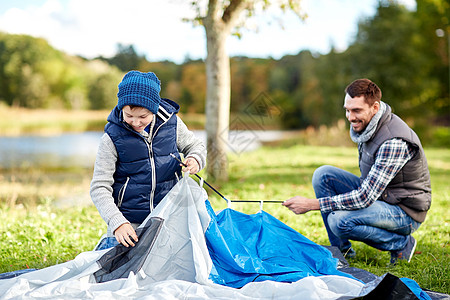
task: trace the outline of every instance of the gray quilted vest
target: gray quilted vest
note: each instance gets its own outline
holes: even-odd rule
[[[359,163],[361,174],[361,181],[365,179],[375,161],[376,155],[380,146],[386,141],[395,138],[399,138],[407,142],[416,149],[416,153],[412,159],[408,161],[395,177],[391,181],[383,192],[380,200],[382,200],[388,203],[398,205],[410,216],[418,222],[423,222],[430,207],[431,203],[431,191],[430,176],[426,158],[420,141],[416,133],[402,120],[397,115],[393,114],[390,107],[386,104],[386,111],[378,123],[376,131],[370,140],[359,145]]]

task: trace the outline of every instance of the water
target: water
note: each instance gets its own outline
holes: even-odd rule
[[[68,133],[52,136],[36,136],[0,137],[0,166],[5,168],[18,167],[37,167],[41,166],[52,167],[68,167],[72,166],[83,167],[92,167],[95,161],[98,145],[103,132],[85,132],[81,133]],[[282,135],[282,131],[232,131],[229,135],[228,147],[230,152],[240,153],[257,149],[265,141],[271,141],[279,139]],[[203,131],[193,131],[196,136],[206,142],[206,133]]]
[[[101,132],[86,132],[82,133],[70,133],[52,136],[32,136],[6,137],[0,137],[0,165],[4,167],[25,166],[34,166],[63,167],[76,166],[87,167],[92,166],[95,159],[99,141],[102,134]]]

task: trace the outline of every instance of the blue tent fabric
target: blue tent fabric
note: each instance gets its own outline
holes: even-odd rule
[[[209,226],[205,234],[207,245],[213,264],[210,278],[213,282],[224,285],[239,288],[250,282],[269,280],[284,282],[294,282],[308,276],[337,275],[357,279],[351,275],[337,270],[338,259],[332,257],[331,253],[325,248],[313,242],[264,211],[249,215],[227,208],[216,215],[209,202],[205,201],[211,220]]]
[[[5,279],[13,278],[19,276],[23,274],[37,270],[38,269],[31,268],[33,269],[26,269],[18,270],[10,272],[8,272],[0,274],[0,280]]]
[[[420,299],[423,300],[431,300],[431,298],[426,292],[421,289],[417,282],[409,278],[406,278],[404,277],[399,279]]]

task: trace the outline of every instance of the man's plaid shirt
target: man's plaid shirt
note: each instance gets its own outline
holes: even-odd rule
[[[369,207],[375,201],[379,199],[382,193],[390,182],[407,162],[414,156],[415,152],[413,148],[409,146],[404,140],[394,138],[383,143],[378,150],[374,164],[359,188],[350,192],[329,197],[319,198],[320,208],[322,213],[338,210],[355,210]]]

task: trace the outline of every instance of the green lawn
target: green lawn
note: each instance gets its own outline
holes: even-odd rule
[[[42,178],[57,178],[54,169],[49,177],[48,170],[34,171],[33,176],[22,174],[19,170],[2,170],[0,185],[5,188],[14,184],[17,195],[0,194],[3,204],[0,208],[0,273],[27,268],[41,268],[73,259],[78,253],[92,249],[106,228],[104,223],[93,206],[75,207],[61,209],[55,208],[54,202],[62,193],[82,188],[89,189],[90,170],[59,170],[64,177],[71,172],[77,172],[71,181],[46,180],[46,189],[37,189]],[[331,164],[358,174],[356,147],[346,148],[293,145],[288,147],[264,147],[254,152],[231,154],[229,160],[230,182],[224,183],[208,182],[214,186],[229,199],[262,200],[285,200],[295,195],[314,196],[311,181],[312,172],[322,164]],[[410,263],[400,262],[396,267],[388,267],[389,253],[379,251],[358,242],[353,243],[358,256],[350,261],[351,266],[362,268],[379,275],[389,272],[399,277],[408,277],[418,282],[421,287],[449,294],[450,290],[449,258],[450,224],[448,205],[450,198],[450,150],[426,148],[426,152],[431,173],[433,194],[432,206],[425,222],[414,235],[418,242],[415,255]],[[263,209],[318,244],[328,245],[327,236],[319,212],[311,212],[304,215],[296,215],[281,205],[266,203]],[[20,194],[21,187],[31,186],[40,191],[38,204],[27,203]],[[235,203],[232,208],[247,213],[256,213],[259,209],[259,204],[247,204]],[[226,207],[226,202],[206,187],[213,207],[218,210]],[[33,189],[26,196],[32,198]]]

